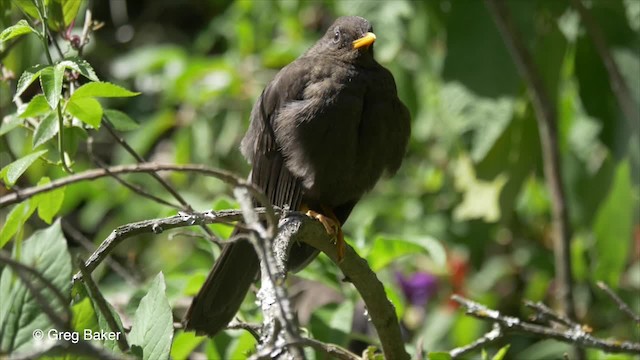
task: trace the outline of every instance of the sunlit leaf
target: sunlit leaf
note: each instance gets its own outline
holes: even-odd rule
[[[36,65],[31,67],[23,72],[17,84],[16,92],[13,98],[14,100],[18,99],[23,92],[36,80],[39,78],[43,69],[48,67],[44,65]]]
[[[105,109],[104,113],[111,122],[116,129],[120,131],[130,131],[139,128],[139,124],[129,117],[127,114],[117,110]]]
[[[4,221],[4,225],[0,229],[0,249],[4,247],[9,241],[23,226],[35,210],[35,207],[31,206],[30,202],[22,202],[14,207],[9,213]]]
[[[98,82],[99,80],[92,67],[85,59],[77,58],[71,58],[61,61],[59,65],[72,70],[76,71],[85,77],[93,81]]]
[[[106,82],[91,82],[86,84],[85,84],[76,90],[71,97],[71,100],[89,97],[127,97],[136,96],[141,94],[137,92],[133,92],[114,84]]]
[[[59,129],[59,124],[57,114],[56,112],[50,112],[38,125],[34,133],[33,138],[33,149],[46,142],[52,138],[58,133]]]
[[[66,110],[72,115],[81,121],[91,126],[96,129],[100,127],[103,111],[101,104],[94,98],[90,97],[83,98],[83,97],[77,98],[72,97],[66,105]]]
[[[39,94],[34,97],[31,100],[22,110],[18,112],[18,117],[21,119],[32,117],[36,117],[46,113],[52,110],[44,95]]]
[[[628,161],[623,161],[618,166],[607,197],[600,207],[596,216],[593,230],[596,237],[596,279],[606,282],[615,288],[620,280],[620,276],[625,266],[632,240],[633,228],[633,212],[636,205],[633,196],[630,165]]]
[[[32,28],[28,24],[25,20],[21,20],[14,25],[7,28],[0,33],[0,43],[4,42],[13,38],[26,34],[33,33],[37,34],[37,32]]]
[[[159,273],[154,280],[147,294],[142,299],[134,316],[131,331],[128,338],[132,347],[132,351],[143,359],[168,359],[170,353],[171,343],[173,336],[173,319],[170,306],[166,297],[164,277],[162,273]]]
[[[25,156],[11,163],[0,170],[0,175],[8,186],[13,186],[17,180],[28,168],[32,164],[41,156],[47,152],[47,150],[41,150],[34,153]]]
[[[10,114],[12,115],[8,115],[3,118],[0,127],[0,136],[1,136],[9,132],[22,124],[23,120],[14,114]]]
[[[40,76],[40,81],[43,92],[45,97],[51,108],[56,108],[61,96],[64,71],[64,67],[54,66],[50,66],[42,69]]]
[[[52,221],[54,216],[57,214],[61,207],[64,199],[64,187],[39,194],[32,198],[33,203],[37,206],[39,217],[49,225]],[[36,184],[39,186],[45,185],[51,182],[48,177],[44,177]]]

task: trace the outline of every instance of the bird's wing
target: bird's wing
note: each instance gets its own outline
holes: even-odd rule
[[[300,210],[303,194],[301,180],[292,174],[286,166],[284,158],[274,133],[274,123],[280,109],[288,103],[300,97],[306,85],[307,77],[302,70],[301,61],[297,60],[281,70],[271,83],[267,86],[254,106],[252,111],[250,127],[242,142],[241,148],[243,153],[252,164],[251,181],[263,190],[273,205],[280,206],[288,205],[292,210]]]

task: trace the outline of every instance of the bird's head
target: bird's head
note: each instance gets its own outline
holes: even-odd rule
[[[356,16],[345,16],[337,19],[334,22],[328,29],[321,41],[322,47],[322,51],[331,53],[346,60],[356,59],[361,60],[368,60],[373,59],[373,44],[376,38],[371,25],[366,19]]]

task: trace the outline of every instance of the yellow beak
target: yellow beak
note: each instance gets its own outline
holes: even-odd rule
[[[371,32],[367,32],[364,36],[352,42],[353,48],[356,49],[363,47],[367,48],[368,47],[372,45],[375,41],[376,40],[376,36],[375,34]]]

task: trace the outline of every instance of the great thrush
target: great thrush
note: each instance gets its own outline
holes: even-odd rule
[[[250,180],[263,190],[272,204],[304,211],[320,220],[331,232],[331,226],[336,224],[335,233],[340,251],[342,236],[340,228],[361,196],[373,187],[383,173],[394,174],[400,166],[410,134],[410,114],[398,97],[394,79],[390,72],[375,61],[373,54],[373,43],[376,38],[368,21],[360,16],[339,17],[318,42],[293,62],[283,68],[267,86],[253,107],[249,129],[241,142],[241,151],[252,165]],[[259,271],[259,260],[251,244],[246,239],[226,244],[198,295],[194,298],[185,318],[185,329],[213,336],[232,320]],[[302,244],[293,247],[289,260],[289,268],[295,270],[304,266],[317,255],[317,250]]]

